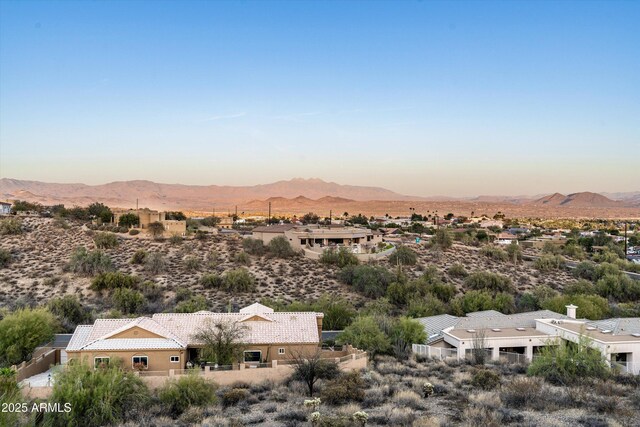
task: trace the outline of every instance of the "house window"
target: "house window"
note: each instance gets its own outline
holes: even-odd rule
[[[244,362],[260,362],[261,360],[261,351],[245,351],[244,354]]]
[[[279,348],[278,350],[278,354],[280,355],[284,355],[285,353],[285,348]]]
[[[174,363],[178,363],[180,361],[180,357],[178,356],[170,356],[170,362]]]
[[[107,367],[109,364],[110,357],[95,357],[94,360],[94,367],[96,368],[103,367]]]
[[[132,368],[140,370],[149,368],[148,367],[148,357],[146,356],[133,356],[132,359]]]

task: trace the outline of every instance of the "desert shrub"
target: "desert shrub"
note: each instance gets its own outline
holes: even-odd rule
[[[344,298],[331,295],[324,294],[315,301],[294,301],[288,304],[267,299],[262,300],[262,304],[272,307],[275,311],[296,312],[319,312],[324,313],[323,324],[323,330],[342,330],[351,323],[356,314],[356,310],[352,304]]]
[[[341,373],[337,363],[328,359],[322,359],[319,351],[312,357],[298,356],[294,358],[294,370],[290,379],[304,382],[308,390],[310,397],[313,397],[316,382],[321,379],[328,380],[336,378]]]
[[[12,259],[12,256],[10,251],[6,249],[2,248],[0,248],[0,268],[4,268],[9,265]]]
[[[108,249],[115,248],[118,244],[118,240],[115,234],[106,232],[99,232],[94,237],[94,243],[98,249]]]
[[[333,265],[337,266],[341,268],[350,265],[356,265],[360,263],[356,255],[348,248],[344,247],[340,247],[337,251],[335,248],[329,248],[324,250],[320,257],[320,262],[324,264]]]
[[[244,400],[249,396],[249,392],[245,389],[241,388],[233,388],[228,390],[223,393],[221,397],[221,401],[224,407],[234,406]]]
[[[189,288],[183,287],[179,287],[175,292],[175,301],[176,303],[190,299],[193,295],[193,290],[192,292]]]
[[[561,254],[565,256],[578,260],[582,260],[586,258],[586,254],[584,250],[580,245],[576,244],[568,244],[563,247]]]
[[[534,267],[538,270],[543,272],[561,269],[565,263],[565,259],[560,255],[544,255],[534,260]]]
[[[515,312],[515,301],[513,295],[503,292],[495,294],[493,302],[493,309],[505,314],[510,314]]]
[[[223,287],[224,282],[223,278],[219,274],[215,273],[207,273],[200,276],[199,283],[206,289],[215,289]]]
[[[588,280],[582,279],[577,280],[573,281],[564,286],[563,293],[567,295],[575,295],[579,294],[588,295],[595,294],[596,292],[595,285]]]
[[[190,374],[181,376],[177,379],[170,380],[162,387],[158,391],[158,397],[168,412],[174,416],[182,415],[189,407],[196,406],[204,406],[215,403],[216,399],[216,386],[197,374],[197,371]]]
[[[95,291],[112,290],[120,288],[135,288],[140,281],[139,277],[126,274],[119,272],[109,272],[105,273],[102,273],[93,278],[90,288]]]
[[[185,257],[184,262],[183,260],[185,268],[189,271],[196,271],[200,268],[201,264],[200,259],[195,256],[192,255]]]
[[[382,331],[374,318],[370,316],[361,316],[352,322],[337,338],[337,342],[341,344],[350,344],[357,348],[365,350],[374,355],[378,353],[384,353],[389,351],[391,347],[391,343],[389,337]]]
[[[502,387],[501,395],[501,399],[504,404],[510,407],[517,408],[524,408],[532,406],[538,400],[539,400],[543,392],[542,382],[536,378],[518,377],[509,382]]]
[[[197,295],[183,301],[179,302],[176,306],[174,310],[177,313],[194,313],[199,311],[208,310],[209,306],[207,300],[202,295]]]
[[[485,246],[480,250],[480,254],[490,259],[501,261],[505,261],[509,259],[509,254],[502,249],[498,247],[492,246]]]
[[[630,277],[623,273],[616,274],[618,275],[607,274],[600,278],[595,285],[595,289],[598,294],[606,298],[611,298],[623,302],[640,300],[640,281],[631,279]]]
[[[152,301],[161,301],[163,296],[163,292],[162,288],[158,285],[151,281],[145,281],[138,286],[138,288],[142,293],[147,300]]]
[[[85,426],[89,427],[118,424],[131,418],[140,411],[144,410],[150,400],[150,394],[144,382],[132,372],[124,370],[113,359],[108,366],[98,369],[93,369],[84,363],[69,364],[66,369],[58,371],[54,376],[54,384],[49,403],[58,404],[62,407],[66,404],[71,404],[72,412],[45,412],[43,426]]]
[[[392,338],[398,338],[409,344],[420,344],[426,342],[427,336],[423,325],[416,320],[410,318],[402,317],[394,323],[392,330]]]
[[[554,255],[558,255],[562,252],[560,246],[548,241],[546,242],[545,242],[542,249],[542,253],[545,254]]]
[[[252,255],[261,255],[265,252],[265,248],[263,242],[259,239],[249,238],[245,238],[242,242],[243,250],[248,253]]]
[[[90,310],[83,306],[75,295],[66,295],[62,297],[56,297],[50,300],[47,304],[49,311],[56,316],[64,329],[69,332],[73,332],[76,326],[82,324],[89,324],[92,320],[92,316]]]
[[[485,290],[493,292],[513,292],[514,288],[510,278],[496,273],[486,272],[474,272],[466,278],[464,282],[467,287],[474,290]]]
[[[577,264],[575,269],[573,271],[574,276],[580,278],[588,280],[596,280],[596,266],[593,262],[585,261]]]
[[[140,249],[135,252],[130,261],[131,264],[137,265],[141,265],[145,263],[147,255],[147,251],[143,249]]]
[[[555,345],[542,347],[538,355],[529,366],[527,373],[533,376],[540,376],[552,384],[565,385],[578,383],[587,378],[596,378],[603,379],[608,377],[611,373],[606,361],[599,350],[592,348],[592,343],[589,338],[583,337],[576,343],[559,342]]]
[[[459,263],[455,263],[447,270],[448,274],[454,277],[464,278],[464,277],[468,276],[468,273],[463,265]]]
[[[523,256],[522,250],[520,246],[516,241],[512,241],[509,245],[506,246],[505,250],[508,255],[508,259],[514,262],[516,262],[522,260],[522,254]]]
[[[139,234],[141,232],[137,229],[130,229],[128,232],[128,234],[134,236]]]
[[[146,305],[146,300],[143,294],[137,290],[126,288],[117,288],[111,296],[112,302],[116,308],[125,314],[133,314],[140,313]]]
[[[385,295],[387,288],[394,279],[394,275],[388,270],[382,266],[360,265],[356,266],[350,265],[341,269],[338,276],[341,281],[354,287],[354,289],[366,296],[376,298]]]
[[[235,261],[236,263],[241,265],[248,266],[251,264],[251,260],[249,255],[245,252],[239,252],[235,257]]]
[[[223,289],[227,291],[236,292],[253,292],[256,288],[255,279],[247,269],[243,268],[238,268],[225,272],[223,279]]]
[[[22,222],[15,218],[8,218],[0,220],[0,235],[17,235],[23,232],[22,226]]]
[[[405,390],[399,391],[393,396],[393,402],[400,407],[405,407],[410,408],[414,410],[422,410],[425,406],[425,402],[423,397],[414,391],[410,390]]]
[[[321,392],[320,395],[322,402],[334,405],[339,405],[355,401],[362,401],[365,395],[364,390],[365,384],[358,371],[350,371],[352,372],[342,374],[336,378],[327,382]]]
[[[576,312],[577,318],[585,318],[593,320],[597,320],[605,318],[609,312],[609,305],[606,299],[597,295],[562,295],[544,300],[540,303],[542,308],[560,313],[564,313],[566,310],[565,306],[571,304],[578,306]]]
[[[473,373],[471,383],[474,387],[483,389],[484,390],[492,390],[500,385],[500,375],[495,372],[495,371],[487,369],[478,369]]]
[[[177,234],[174,234],[168,239],[170,244],[175,245],[179,245],[183,243],[183,238],[181,235]],[[158,236],[154,236],[155,238],[160,237]]]
[[[511,313],[515,308],[515,303],[512,295],[504,293],[499,293],[494,295],[486,291],[469,291],[464,294],[457,297],[451,301],[450,307],[453,314],[461,316],[467,313],[486,310],[496,310],[506,313]]]
[[[284,259],[293,257],[296,253],[287,239],[283,236],[279,236],[272,239],[267,245],[268,249],[270,255],[280,258]]]
[[[119,215],[118,224],[119,226],[124,227],[130,228],[131,227],[138,226],[139,224],[139,217],[133,213],[128,213],[120,216]]]
[[[87,251],[83,246],[75,249],[67,266],[68,270],[74,273],[85,276],[93,276],[97,274],[109,272],[115,269],[111,260],[107,254],[99,250],[93,251]]]
[[[151,274],[156,275],[161,273],[165,271],[166,267],[166,261],[162,255],[162,254],[155,252],[147,254],[144,264],[145,271],[149,272]]]
[[[415,265],[417,261],[417,254],[413,250],[406,246],[399,246],[389,257],[389,262],[393,265]]]
[[[58,327],[56,320],[53,314],[44,308],[33,309],[25,308],[6,315],[0,322],[0,366],[18,364],[23,361],[28,360],[31,354],[36,347],[51,340]]]
[[[435,244],[441,248],[446,250],[452,246],[453,240],[450,232],[443,228],[439,228],[435,233],[431,240]]]

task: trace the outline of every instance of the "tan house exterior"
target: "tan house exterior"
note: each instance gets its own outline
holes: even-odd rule
[[[166,212],[161,212],[144,208],[145,209],[131,210],[122,210],[114,212],[113,221],[115,224],[119,224],[119,219],[122,215],[129,214],[133,214],[139,216],[139,228],[144,229],[142,230],[148,229],[149,224],[156,222],[160,222],[165,227],[165,235],[175,235],[173,234],[184,235],[186,232],[186,221],[174,220],[166,220]]]
[[[162,313],[135,319],[97,319],[93,325],[81,325],[77,327],[66,350],[69,360],[79,360],[93,367],[116,359],[121,359],[125,368],[153,371],[167,371],[187,368],[187,362],[196,363],[198,351],[203,345],[193,337],[208,322],[236,322],[245,326],[243,342],[245,348],[242,363],[249,365],[289,359],[299,355],[310,356],[318,350],[321,343],[323,313],[310,312],[274,312],[268,307],[256,303],[243,309],[238,313],[216,313],[205,311],[194,313]]]

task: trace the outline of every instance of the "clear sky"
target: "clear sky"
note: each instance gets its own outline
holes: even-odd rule
[[[246,185],[300,177],[316,177],[345,184],[374,185],[413,195],[533,194],[555,192],[640,190],[640,1],[454,1],[333,1],[325,2],[215,1],[1,1],[0,9],[0,176],[54,182],[104,183],[117,180],[144,179],[170,183]]]

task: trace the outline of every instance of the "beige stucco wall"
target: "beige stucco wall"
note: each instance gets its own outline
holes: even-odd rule
[[[88,363],[90,367],[94,367],[94,358],[99,357],[108,357],[113,361],[117,358],[121,359],[123,363],[123,368],[132,369],[132,358],[135,356],[148,356],[148,371],[165,371],[171,369],[184,369],[186,362],[186,350],[131,350],[129,351],[92,351],[68,352],[68,356],[69,360],[73,359]],[[179,356],[180,360],[178,363],[169,361],[171,356]]]

